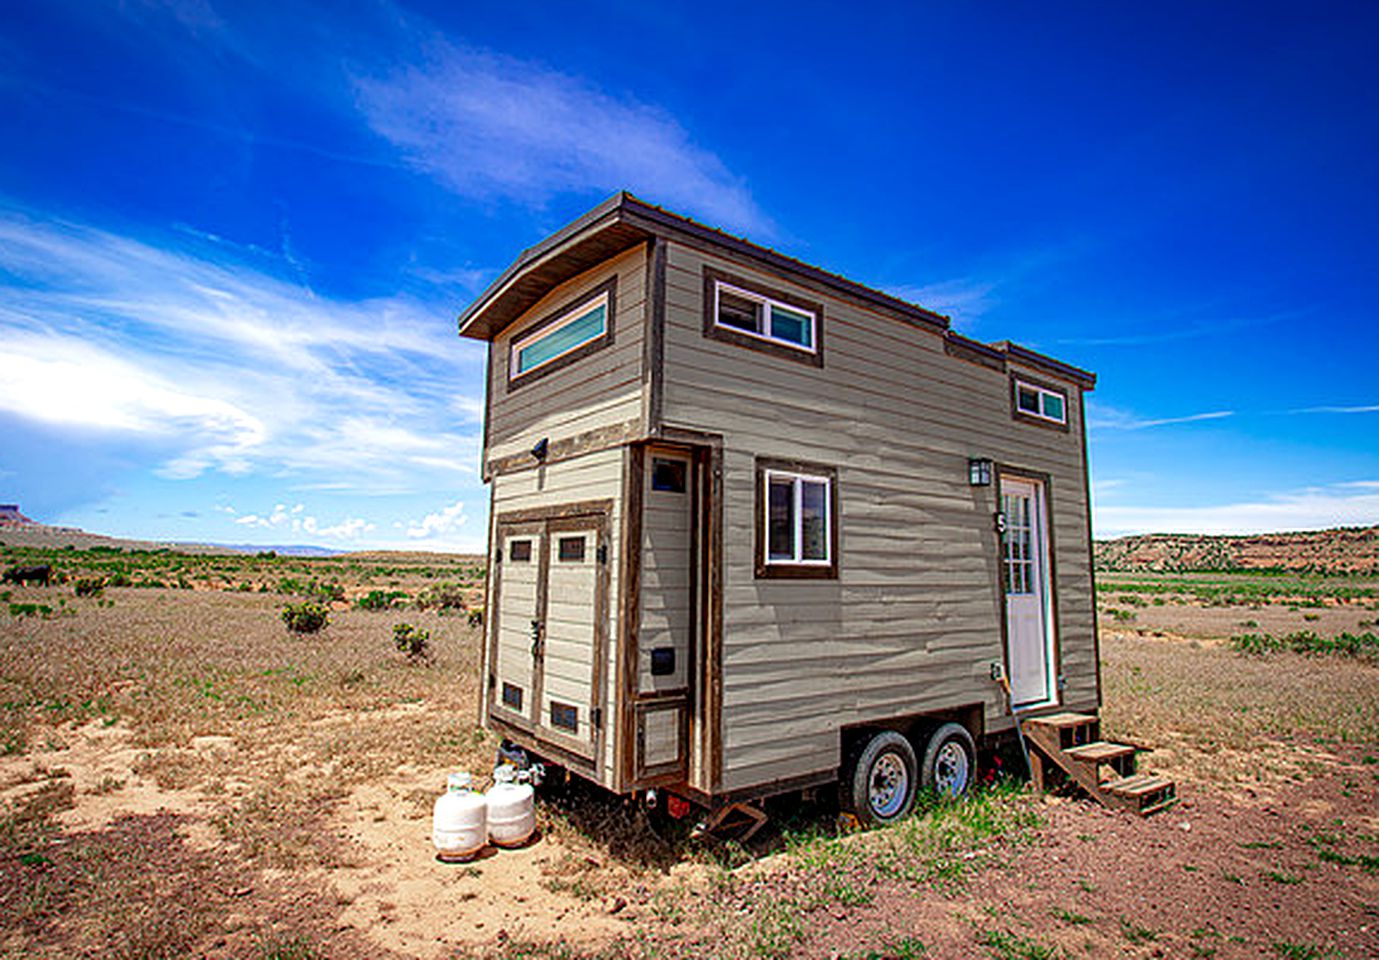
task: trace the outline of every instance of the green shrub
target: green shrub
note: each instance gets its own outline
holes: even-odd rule
[[[1379,635],[1371,633],[1352,634],[1346,631],[1332,638],[1325,638],[1312,631],[1303,630],[1291,633],[1279,639],[1267,634],[1249,634],[1233,636],[1230,641],[1231,647],[1241,653],[1258,656],[1285,650],[1308,655],[1332,655],[1360,659],[1379,660]]]
[[[467,605],[464,595],[464,587],[459,584],[446,582],[435,584],[426,588],[417,595],[416,602],[419,609],[438,608],[442,610],[451,609],[467,610]]]
[[[301,603],[286,605],[281,612],[281,617],[288,631],[305,634],[318,632],[329,624],[329,611],[325,605],[311,601],[305,601]]]
[[[467,615],[467,621],[470,626],[478,627],[483,625],[484,617],[484,609],[480,607],[469,609]]]
[[[97,577],[76,579],[74,586],[74,594],[78,597],[95,597],[102,595],[105,585],[105,579]]]
[[[396,624],[393,629],[393,637],[395,646],[411,660],[416,661],[428,659],[430,655],[429,645],[430,637],[429,632],[404,622]]]
[[[355,606],[360,609],[373,611],[390,609],[400,605],[408,598],[408,594],[403,591],[372,590],[364,596],[356,599]]]

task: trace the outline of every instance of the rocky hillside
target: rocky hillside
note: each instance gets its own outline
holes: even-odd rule
[[[1160,534],[1130,536],[1095,543],[1095,566],[1098,571],[1166,571],[1295,570],[1301,572],[1379,574],[1379,525],[1361,528],[1342,528],[1318,531],[1231,536]]]

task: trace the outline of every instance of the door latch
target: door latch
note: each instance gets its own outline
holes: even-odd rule
[[[540,657],[543,651],[542,636],[542,625],[541,621],[533,619],[531,622],[531,630],[530,630],[532,642],[531,651],[533,657]]]

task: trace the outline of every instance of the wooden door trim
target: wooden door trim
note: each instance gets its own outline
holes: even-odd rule
[[[1035,483],[1042,496],[1046,588],[1048,595],[1045,647],[1049,658],[1049,697],[1040,707],[1054,706],[1063,702],[1063,693],[1058,681],[1062,674],[1062,657],[1057,584],[1057,556],[1053,517],[1053,485],[1050,473],[997,463],[996,468],[997,505],[1003,507],[1004,482],[1007,478]],[[1001,630],[1006,674],[1012,686],[1012,693],[1007,706],[1013,712],[1013,675],[1011,671],[1009,625],[1005,583],[1005,561],[1003,537],[998,531],[998,591],[1001,609]]]

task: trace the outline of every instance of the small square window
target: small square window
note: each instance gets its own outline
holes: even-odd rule
[[[684,493],[686,489],[686,462],[681,460],[658,458],[652,458],[652,475],[651,486],[654,491],[677,493]]]
[[[550,723],[552,727],[573,731],[578,731],[578,709],[574,706],[554,701],[550,701]]]
[[[586,537],[582,536],[560,537],[559,542],[559,561],[564,562],[582,562],[585,557]]]
[[[509,551],[509,559],[513,562],[530,562],[532,553],[532,541],[528,540],[514,540],[510,542]]]
[[[676,666],[676,651],[672,646],[651,649],[651,675],[656,676],[674,675]]]
[[[504,681],[502,688],[502,701],[504,705],[512,709],[520,711],[522,709],[523,697],[523,691],[521,687]]]

